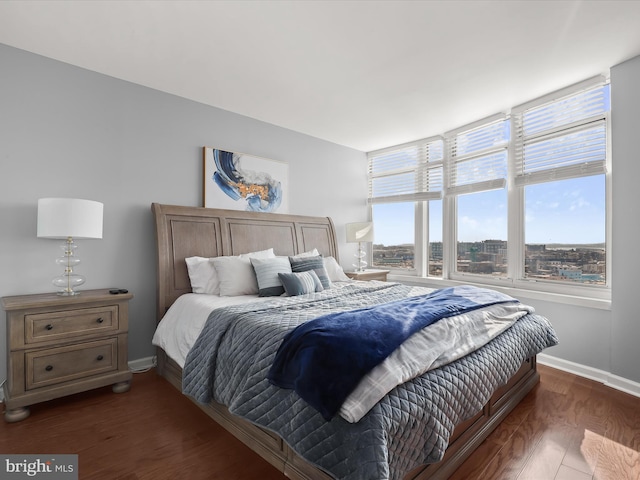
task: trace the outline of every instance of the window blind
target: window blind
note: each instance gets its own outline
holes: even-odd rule
[[[604,79],[598,77],[586,85],[582,84],[572,92],[563,91],[564,95],[547,96],[514,109],[515,151],[515,184],[519,186],[605,173],[607,154],[607,116],[610,109],[609,92],[609,84],[603,84]]]
[[[369,204],[432,200],[442,198],[443,170],[443,141],[441,137],[435,137],[388,149],[372,152],[368,154],[369,165],[368,169],[369,181]]]
[[[445,135],[448,153],[448,171],[449,175],[447,193],[454,194],[470,193],[501,188],[505,188],[507,175],[507,151],[510,133],[510,125],[504,115],[499,115],[497,121],[494,117],[451,132]]]

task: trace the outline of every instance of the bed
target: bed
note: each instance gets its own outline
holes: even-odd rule
[[[277,388],[262,377],[236,397],[218,394],[229,407],[210,398],[195,403],[212,418],[287,476],[294,479],[363,479],[400,478],[422,480],[447,479],[538,382],[535,353],[555,343],[555,335],[545,319],[528,312],[524,317],[486,346],[452,363],[430,371],[392,390],[359,421],[352,423],[336,417],[327,422],[292,390]],[[193,296],[185,259],[196,256],[207,258],[240,255],[272,248],[277,256],[292,256],[315,249],[324,257],[339,258],[335,230],[331,218],[249,212],[154,204],[152,208],[156,226],[158,263],[157,315],[159,323],[174,304]],[[456,395],[474,397],[461,408],[449,430],[426,441],[431,432],[421,419],[428,395],[434,395],[433,403],[452,402]],[[202,383],[198,373],[183,371],[184,364],[158,348],[158,372],[181,391]],[[360,301],[366,295],[377,298],[392,293],[401,297],[409,294],[409,287],[368,281],[365,285],[348,285],[341,289]],[[507,338],[514,338],[527,322],[532,322],[541,330],[535,346],[520,346],[517,355],[506,350]],[[274,352],[264,352],[261,341],[244,342],[252,344],[249,354],[261,357],[241,371],[254,376],[265,377],[265,359],[272,360]],[[299,310],[293,299],[273,300],[268,309],[275,323],[284,316],[276,308]],[[446,386],[434,384],[453,375],[477,379],[480,384],[466,385],[455,378],[456,392],[448,392]],[[339,288],[331,288],[319,295],[310,304],[322,306],[322,300],[335,304],[342,294]],[[425,442],[439,445],[438,461],[431,461],[427,455],[413,452],[415,443],[424,449]],[[366,435],[372,435],[372,448],[363,452],[367,459],[361,461],[355,452]],[[483,358],[498,362],[502,376],[484,371]],[[248,318],[252,314],[246,306],[223,308],[225,317],[233,312]],[[218,381],[224,388],[240,374],[235,369],[243,360],[235,360],[228,378]],[[355,470],[359,463],[375,465],[366,472]],[[398,432],[376,432],[381,425]],[[267,318],[262,312],[254,318]]]

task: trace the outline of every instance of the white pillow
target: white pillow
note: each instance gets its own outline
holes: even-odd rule
[[[194,257],[185,258],[192,290],[193,293],[204,294],[210,294],[219,295],[219,279],[214,266],[210,258],[194,256]]]
[[[324,257],[323,260],[325,269],[329,278],[332,282],[337,281],[350,281],[351,279],[345,274],[343,269],[341,265],[339,265],[334,257],[330,256],[328,257]]]
[[[269,248],[269,249],[261,251],[253,252],[245,254],[240,254],[239,257],[242,258],[275,258],[275,254],[273,248]]]
[[[209,294],[220,295],[220,279],[213,262],[213,258],[209,258],[194,256],[185,258],[193,294],[194,293]],[[236,258],[276,258],[272,247],[266,250],[239,255]],[[233,258],[235,257],[215,257],[218,258]]]
[[[301,253],[290,257],[295,259],[299,258],[315,256],[318,256],[319,254],[318,250],[315,247],[313,250]]]
[[[251,258],[276,258],[272,248],[267,250],[234,256],[225,256],[213,258],[212,262],[215,268],[220,284],[219,296],[233,296],[258,294],[259,290],[255,272],[251,264]]]

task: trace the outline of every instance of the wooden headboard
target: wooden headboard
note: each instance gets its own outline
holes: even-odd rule
[[[329,217],[315,217],[181,206],[152,203],[152,211],[155,219],[157,247],[157,315],[159,321],[167,310],[180,295],[192,292],[184,258],[193,256],[210,257],[234,255],[273,248],[276,255],[283,256],[293,255],[316,248],[324,256],[333,256],[338,260],[338,247],[333,223]]]

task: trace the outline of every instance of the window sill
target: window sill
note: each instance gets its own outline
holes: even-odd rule
[[[522,297],[526,299],[537,300],[604,310],[611,310],[611,303],[610,299],[604,298],[597,298],[553,292],[536,290],[524,288],[517,286],[507,286],[469,281],[448,280],[430,277],[421,277],[391,272],[388,276],[388,281],[420,286],[435,288],[443,288],[467,284],[496,290],[516,298]]]

